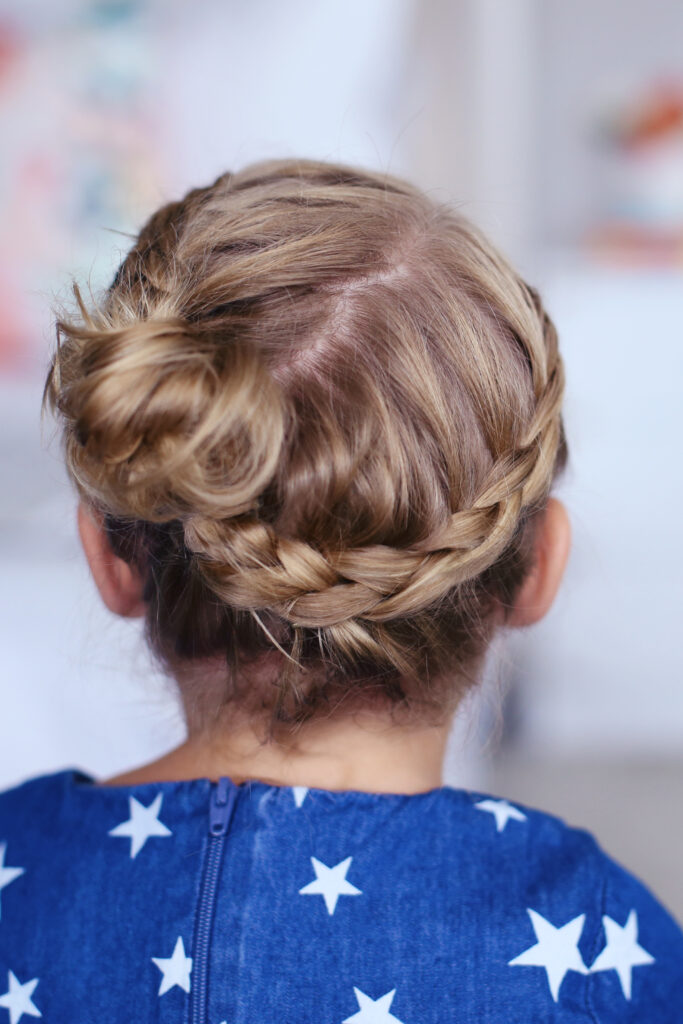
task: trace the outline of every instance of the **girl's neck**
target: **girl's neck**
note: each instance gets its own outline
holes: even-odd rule
[[[185,742],[156,761],[105,781],[104,785],[126,785],[147,782],[228,776],[237,784],[249,780],[259,780],[270,784],[288,786],[298,785],[331,790],[355,790],[384,793],[418,793],[442,785],[442,766],[450,723],[409,727],[395,724],[386,716],[362,713],[339,720],[330,719],[308,723],[286,744],[264,740],[254,726],[249,724],[221,725],[190,736]]]

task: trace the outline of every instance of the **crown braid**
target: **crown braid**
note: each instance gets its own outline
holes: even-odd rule
[[[253,519],[219,521],[194,516],[185,527],[185,538],[212,590],[225,602],[244,609],[270,608],[295,626],[316,628],[336,625],[348,618],[363,618],[375,623],[421,611],[457,585],[483,572],[493,564],[512,538],[523,509],[543,502],[560,442],[561,424],[559,412],[563,388],[563,368],[555,345],[553,364],[524,443],[510,455],[505,465],[497,464],[491,479],[469,509],[455,512],[436,533],[414,547],[402,549],[379,545],[333,551],[326,555],[300,540],[279,537],[272,527]],[[212,559],[211,552],[221,551],[221,561]]]

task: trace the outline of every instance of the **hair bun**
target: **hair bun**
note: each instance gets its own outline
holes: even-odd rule
[[[181,319],[153,317],[117,325],[102,314],[98,322],[90,316],[83,326],[58,322],[59,335],[69,337],[65,359],[61,345],[46,387],[48,401],[64,415],[67,456],[82,495],[117,514],[159,523],[191,513],[220,518],[236,515],[253,507],[259,494],[271,477],[278,459],[283,433],[282,404],[278,388],[254,350],[198,330]]]

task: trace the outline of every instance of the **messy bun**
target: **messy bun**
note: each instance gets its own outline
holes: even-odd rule
[[[51,390],[61,411],[78,410],[66,435],[68,467],[85,496],[112,513],[161,523],[190,513],[225,518],[253,509],[259,494],[273,476],[283,436],[283,414],[279,391],[253,350],[238,344],[223,346],[176,317],[120,320],[111,314],[90,314],[84,310],[83,326],[58,324],[80,350],[79,371],[70,379],[67,359],[57,358]]]
[[[182,660],[219,655],[226,658],[225,699],[245,699],[244,680],[264,652],[277,652],[271,688],[260,686],[256,703],[274,708],[277,718],[298,721],[340,700],[442,708],[460,695],[491,634],[494,607],[509,605],[530,567],[534,522],[567,455],[560,412],[564,377],[555,332],[536,294],[466,220],[398,179],[315,162],[276,162],[251,166],[160,210],[147,224],[100,303],[88,310],[78,294],[79,317],[58,320],[58,346],[46,385],[46,400],[62,418],[67,467],[84,501],[103,515],[114,550],[144,573],[149,641],[171,671]]]

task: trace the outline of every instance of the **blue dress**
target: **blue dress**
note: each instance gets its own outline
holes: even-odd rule
[[[48,1024],[537,1024],[560,1022],[679,1024],[683,1019],[683,932],[646,888],[602,852],[592,837],[545,814],[484,795],[446,787],[411,796],[282,787],[201,780],[103,787],[76,769],[37,778],[0,794],[0,1024],[25,1024],[40,1017]]]

